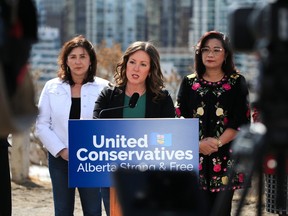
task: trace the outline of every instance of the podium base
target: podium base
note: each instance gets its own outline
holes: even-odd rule
[[[114,187],[110,187],[110,216],[122,216],[122,212],[120,204],[118,200],[116,192],[116,188]]]

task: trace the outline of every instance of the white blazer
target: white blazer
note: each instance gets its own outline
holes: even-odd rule
[[[36,120],[35,131],[36,134],[42,143],[53,156],[58,157],[58,153],[63,149],[68,147],[68,123],[71,105],[71,86],[67,83],[63,83],[59,78],[55,78],[46,82],[40,96],[38,105],[39,109],[39,114]],[[103,88],[108,85],[109,81],[98,77],[96,77],[93,83],[90,82],[83,85],[81,89],[81,108],[80,119],[92,119],[95,102]]]

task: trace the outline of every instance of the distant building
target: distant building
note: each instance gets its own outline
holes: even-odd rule
[[[204,33],[208,31],[215,30],[225,33],[227,33],[228,29],[228,9],[231,4],[228,0],[193,0],[193,15],[191,19],[190,27],[190,47],[195,46],[200,38]]]
[[[56,76],[58,67],[57,64],[57,60],[60,48],[60,38],[59,31],[57,28],[45,27],[39,27],[38,30],[38,36],[39,40],[37,43],[32,46],[30,60],[30,66],[32,71],[39,74],[39,81],[41,82],[45,82],[49,79]]]
[[[161,63],[169,64],[173,64],[173,68],[182,76],[192,72],[194,53],[193,48],[205,31],[218,30],[228,35],[228,15],[232,4],[238,3],[244,5],[256,3],[263,0],[173,0],[71,0],[36,0],[40,19],[40,26],[48,26],[59,29],[59,38],[55,42],[61,44],[78,34],[83,34],[95,45],[99,44],[104,40],[109,47],[114,43],[121,44],[123,52],[130,43],[139,40],[144,40],[151,41],[159,48],[161,56]],[[237,67],[244,73],[254,73],[255,70],[253,60],[249,55],[240,54],[236,53],[235,58]],[[33,61],[43,57],[41,55],[33,53]],[[48,70],[51,67],[44,67]],[[52,48],[49,52],[54,52]],[[41,65],[38,60],[37,64]],[[47,60],[40,60],[43,62]]]
[[[192,72],[193,65],[194,61],[193,59],[194,55],[193,54],[189,49],[188,47],[184,48],[173,48],[169,47],[171,48],[159,48],[161,63],[166,63],[164,64],[171,63],[172,63],[175,70],[182,76],[186,75]]]
[[[156,1],[152,0],[147,0],[147,39],[157,41],[160,47],[187,47],[189,44],[189,23],[192,16],[192,0],[182,0],[178,1],[170,0],[160,0]]]

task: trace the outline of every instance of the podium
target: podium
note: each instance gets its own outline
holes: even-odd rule
[[[113,173],[119,169],[135,171],[150,171],[189,172],[194,172],[198,173],[199,157],[199,123],[198,119],[182,119],[175,118],[171,119],[103,119],[81,120],[69,120],[68,126],[69,132],[69,187],[110,187],[110,216],[122,216],[121,207],[116,194],[115,179],[113,179]]]

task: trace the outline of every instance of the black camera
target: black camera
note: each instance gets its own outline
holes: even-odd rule
[[[249,6],[249,5],[244,7],[236,4],[232,5],[229,16],[229,32],[232,46],[236,51],[247,52],[251,52],[256,50],[260,50],[263,48],[267,48],[272,45],[274,47],[280,44],[285,44],[287,47],[288,37],[288,2],[285,0],[277,0],[272,3],[266,4],[262,2]]]
[[[232,45],[235,51],[244,52],[255,52],[259,58],[259,71],[258,86],[257,90],[258,98],[254,105],[261,111],[262,122],[266,125],[267,129],[268,142],[274,146],[281,147],[288,146],[287,139],[288,141],[288,73],[287,69],[288,49],[288,1],[284,0],[279,0],[266,4],[257,4],[252,7],[240,7],[234,6],[229,15],[229,32]]]
[[[143,171],[119,168],[116,172],[113,173],[118,198],[122,209],[123,216],[201,216],[208,216],[207,208],[205,208],[205,196],[204,192],[200,190],[199,181],[197,173],[188,171],[178,171],[180,172],[170,171],[151,170]]]
[[[275,155],[277,160],[276,175],[277,173],[277,192],[277,205],[282,206],[285,199],[284,183],[286,176],[285,172],[288,155],[288,73],[287,65],[288,55],[288,0],[277,0],[272,2],[257,4],[250,7],[242,7],[234,5],[231,9],[229,16],[229,32],[232,46],[235,51],[250,53],[255,53],[259,60],[259,74],[256,92],[256,100],[253,105],[259,110],[261,121],[264,125],[254,125],[243,129],[233,144],[233,158],[238,161],[237,166],[240,170],[243,165],[250,166],[248,178],[251,178],[254,171],[259,171],[259,190],[258,205],[261,206],[262,185],[262,164],[267,153],[271,153]],[[238,210],[240,212],[247,189],[245,188]],[[260,207],[259,207],[258,213],[262,212]]]

